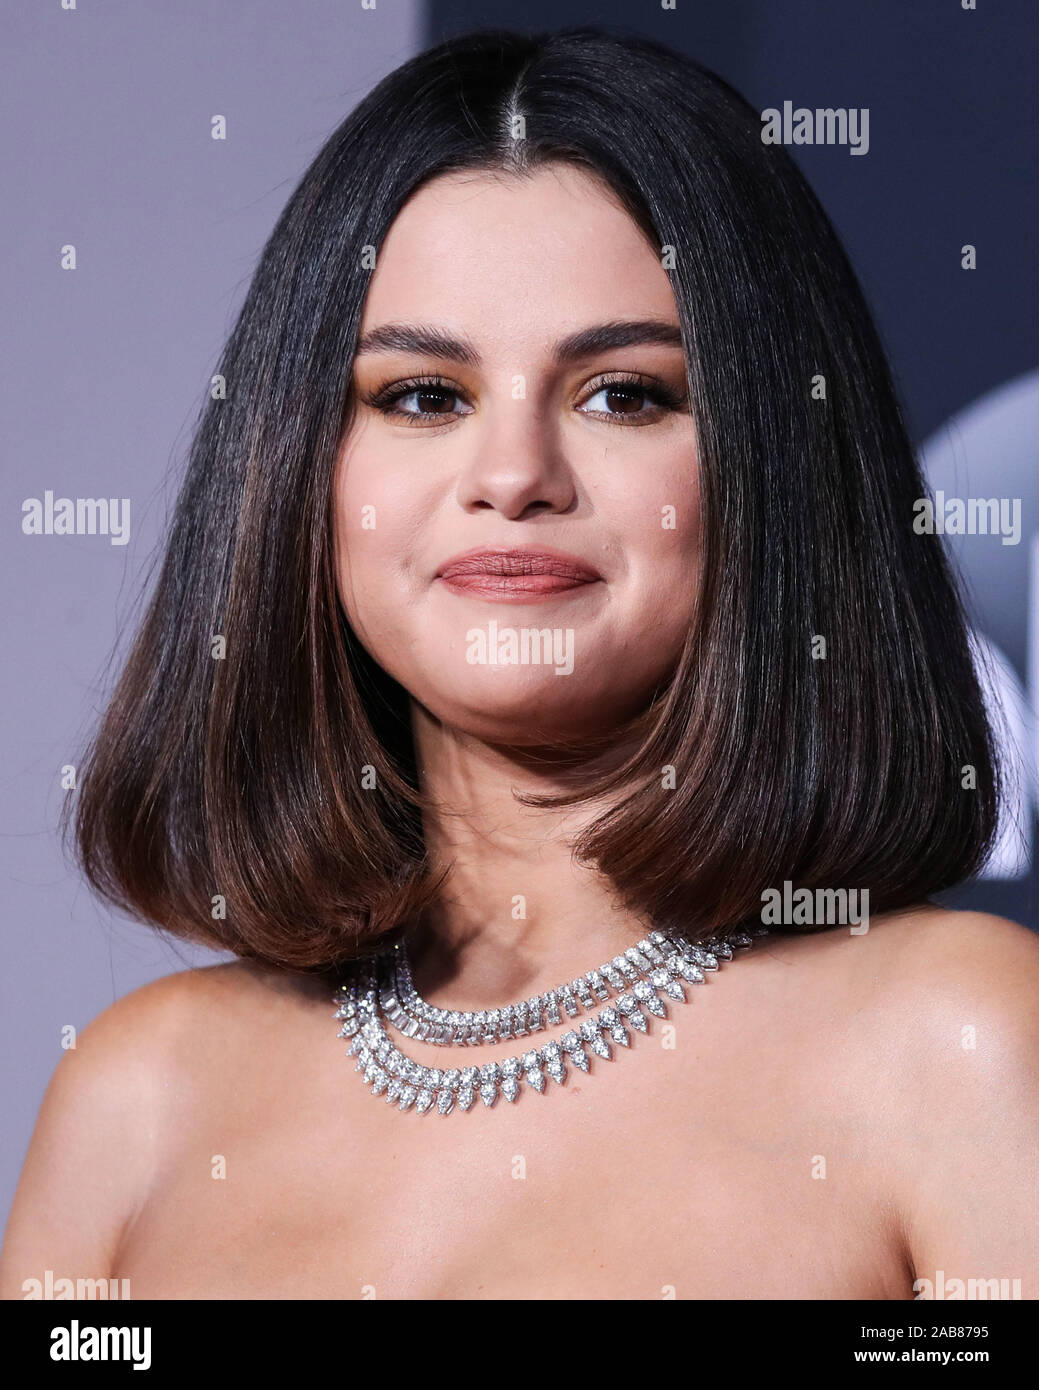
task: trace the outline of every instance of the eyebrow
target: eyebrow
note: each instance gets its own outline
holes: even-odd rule
[[[679,326],[662,320],[641,320],[616,320],[582,329],[558,341],[553,350],[554,361],[561,366],[614,349],[645,345],[653,345],[684,348]],[[469,339],[453,336],[434,326],[403,323],[386,323],[364,333],[358,342],[355,356],[367,353],[409,352],[451,360],[475,368],[481,365],[481,356]]]

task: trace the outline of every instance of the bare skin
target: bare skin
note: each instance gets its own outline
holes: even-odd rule
[[[369,1095],[351,1068],[324,989],[240,963],[173,975],[120,1000],[95,1021],[61,1062],[46,1098],[14,1208],[0,1271],[1,1296],[23,1298],[22,1280],[44,1275],[129,1277],[132,1297],[478,1299],[913,1298],[913,1277],[1021,1277],[1024,1298],[1039,1295],[1035,1169],[1039,1124],[1034,1059],[1039,1038],[1039,944],[1027,930],[998,918],[926,908],[875,922],[864,937],[839,928],[811,936],[766,938],[721,970],[672,1013],[677,1029],[673,1050],[662,1047],[659,1022],[622,1057],[543,1095],[450,1116],[404,1114]],[[410,1045],[418,1059],[443,1065],[444,1049]],[[216,1154],[226,1161],[226,1177],[213,1176]],[[964,1047],[964,1027],[975,1028],[976,1047]]]
[[[1039,1295],[1035,1156],[1039,1148],[1039,940],[1013,922],[922,906],[851,936],[847,929],[761,941],[673,1009],[674,1039],[657,1023],[623,1056],[540,1096],[448,1116],[403,1114],[366,1094],[337,1035],[327,990],[276,971],[238,964],[173,975],[117,1002],[88,1027],[58,1067],[39,1117],[0,1261],[0,1295],[20,1299],[27,1278],[129,1277],[133,1297],[484,1299],[913,1298],[913,1277],[1022,1278],[1025,1298]],[[425,929],[415,982],[433,1004],[483,1009],[546,991],[629,947],[650,925],[617,904],[607,879],[573,862],[572,838],[601,806],[546,811],[517,805],[512,790],[553,791],[565,776],[543,743],[609,732],[644,705],[673,668],[695,615],[699,578],[697,442],[680,343],[639,340],[560,360],[557,345],[603,322],[679,324],[670,283],[653,248],[589,175],[554,168],[526,181],[488,177],[436,179],[404,207],[379,254],[361,329],[419,323],[468,342],[477,357],[400,345],[359,353],[353,372],[359,408],[343,445],[336,485],[337,580],[346,615],[374,658],[409,691],[418,768],[431,802],[425,840],[451,875]],[[436,577],[439,564],[474,546],[554,546],[598,567],[600,581],[542,598],[452,592]],[[546,666],[480,666],[465,661],[466,633],[490,620],[574,630],[577,659],[565,678]],[[448,380],[446,395],[403,398],[389,415],[369,403],[389,386],[435,372]],[[610,395],[601,379],[615,372],[666,388],[666,407],[636,390]],[[444,1067],[449,1049],[408,1045],[416,1060]],[[508,1047],[466,1050],[466,1063],[509,1053]]]

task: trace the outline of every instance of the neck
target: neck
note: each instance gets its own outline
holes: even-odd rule
[[[571,850],[576,835],[606,807],[599,805],[546,809],[521,805],[512,794],[558,792],[574,774],[526,751],[496,747],[447,730],[418,706],[412,714],[416,754],[424,791],[436,809],[424,822],[426,842],[436,868],[449,868],[440,896],[413,934],[409,947],[416,987],[429,1004],[465,1010],[491,1008],[549,990],[624,952],[653,927],[649,919],[621,904],[608,880],[594,869],[575,863]],[[616,748],[599,756],[601,766],[624,755]]]

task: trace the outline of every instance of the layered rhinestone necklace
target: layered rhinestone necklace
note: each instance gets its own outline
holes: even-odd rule
[[[694,944],[674,932],[652,931],[622,955],[545,994],[488,1012],[447,1010],[427,1004],[415,990],[405,942],[356,964],[335,992],[336,1018],[343,1021],[338,1036],[351,1039],[348,1051],[370,1092],[403,1111],[469,1111],[478,1095],[485,1106],[492,1107],[500,1094],[512,1103],[520,1096],[522,1083],[543,1094],[547,1078],[563,1085],[569,1064],[589,1074],[591,1053],[606,1062],[613,1059],[611,1045],[630,1046],[629,1028],[648,1033],[648,1016],[667,1017],[664,995],[673,1002],[687,1002],[686,988],[700,982],[769,929],[758,927],[748,931],[737,931]],[[403,1036],[441,1045],[468,1046],[497,1043],[525,1037],[611,999],[617,998],[558,1039],[484,1065],[445,1069],[428,1067],[409,1058],[396,1047],[382,1020],[383,1016]]]

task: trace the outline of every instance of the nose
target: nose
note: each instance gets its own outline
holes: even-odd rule
[[[521,520],[539,512],[562,513],[572,508],[577,502],[576,479],[562,449],[559,433],[546,413],[530,400],[508,398],[488,405],[478,429],[470,431],[466,444],[474,451],[464,465],[458,481],[457,501],[466,510],[494,509],[509,520]]]

